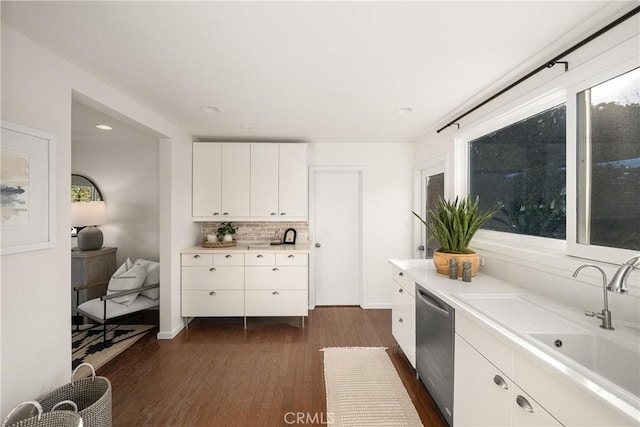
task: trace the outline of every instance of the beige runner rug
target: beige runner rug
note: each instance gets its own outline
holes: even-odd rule
[[[324,353],[324,370],[327,399],[327,419],[332,421],[331,426],[422,426],[420,419],[406,390],[392,363],[383,347],[335,347],[321,349]]]

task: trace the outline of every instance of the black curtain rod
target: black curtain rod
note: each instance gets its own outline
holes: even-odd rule
[[[461,119],[485,105],[541,71],[547,68],[552,68],[556,63],[561,63],[565,65],[565,71],[568,71],[568,63],[558,61],[562,58],[572,53],[613,28],[632,17],[640,12],[640,5],[633,9],[622,16],[566,50],[537,68],[501,90],[467,111],[436,131],[438,133],[452,125],[456,124]]]

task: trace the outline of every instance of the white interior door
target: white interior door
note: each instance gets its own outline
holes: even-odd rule
[[[361,173],[357,170],[314,170],[313,175],[313,198],[314,284],[316,305],[360,305],[361,273]]]

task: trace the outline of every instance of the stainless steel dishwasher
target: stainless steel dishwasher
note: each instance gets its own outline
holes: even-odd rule
[[[416,364],[417,374],[427,389],[450,426],[453,426],[454,348],[454,334],[455,310],[450,306],[420,285],[416,282]]]

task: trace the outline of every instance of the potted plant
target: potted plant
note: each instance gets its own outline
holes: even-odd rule
[[[478,196],[473,203],[469,195],[461,200],[457,196],[454,201],[444,199],[440,197],[436,205],[436,209],[428,209],[427,214],[430,221],[424,219],[414,211],[411,212],[427,227],[431,238],[436,239],[441,247],[434,252],[433,261],[439,274],[449,275],[449,261],[452,257],[458,260],[458,277],[462,276],[462,262],[471,260],[472,266],[472,275],[476,276],[479,266],[479,256],[474,250],[469,248],[469,244],[478,229],[503,208],[501,203],[485,212],[481,212],[478,207]]]
[[[237,228],[233,226],[231,222],[223,222],[219,228],[218,227],[217,233],[219,240],[227,242],[229,242],[233,240],[233,236],[232,236],[237,230]]]

